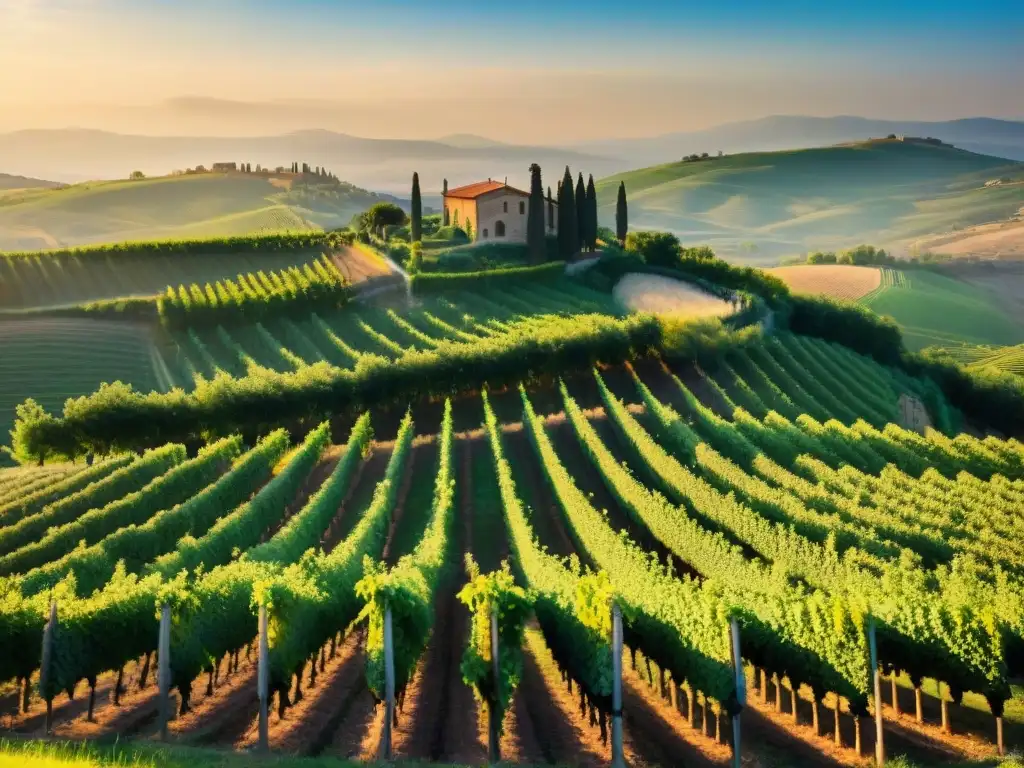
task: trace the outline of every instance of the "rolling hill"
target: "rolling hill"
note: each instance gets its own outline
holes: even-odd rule
[[[628,159],[636,165],[646,165],[705,151],[714,154],[720,150],[728,153],[781,150],[830,145],[891,135],[931,136],[973,152],[1024,161],[1024,122],[980,117],[943,121],[880,120],[854,116],[815,117],[795,115],[774,115],[755,119],[722,124],[698,131],[677,132],[650,137],[617,139],[580,144],[577,148],[584,151]]]
[[[584,152],[558,148],[504,144],[477,136],[455,134],[439,140],[373,139],[324,130],[307,130],[278,135],[249,137],[161,136],[129,135],[95,130],[67,129],[59,130],[24,130],[0,135],[0,153],[6,172],[42,175],[71,183],[98,178],[123,178],[136,169],[149,175],[221,161],[249,162],[275,168],[296,161],[323,166],[360,187],[407,196],[413,171],[418,171],[425,198],[439,197],[444,178],[453,186],[486,178],[507,176],[513,184],[527,184],[531,162],[553,170],[568,164],[596,177],[627,169],[637,164]]]
[[[381,199],[396,200],[343,183],[331,188],[293,186],[291,176],[234,173],[208,174],[157,177],[135,181],[88,182],[58,189],[38,190],[16,198],[0,198],[0,250],[30,250],[117,241],[173,238],[192,238],[253,233],[262,231],[330,228],[347,225],[353,216]]]
[[[56,188],[62,186],[60,183],[4,173],[0,173],[0,191],[35,189],[43,189]]]
[[[968,274],[919,268],[902,270],[862,266],[836,265],[800,265],[776,268],[770,272],[786,282],[795,293],[830,296],[834,298],[857,301],[879,314],[891,317],[900,325],[906,346],[914,351],[933,346],[958,349],[968,346],[1002,347],[1024,343],[1024,318],[1008,299],[1022,287],[1021,275],[1011,270],[999,270],[1002,291]]]
[[[761,264],[776,262],[779,257],[819,249],[844,248],[863,241],[897,248],[916,237],[1008,217],[1024,203],[1024,183],[985,188],[985,181],[1006,176],[1024,182],[1024,164],[944,146],[885,140],[803,150],[738,154],[692,162],[677,162],[640,169],[602,179],[598,184],[599,215],[603,223],[613,224],[616,191],[620,181],[626,182],[631,229],[666,229],[676,232],[685,242],[708,242],[722,254]]]

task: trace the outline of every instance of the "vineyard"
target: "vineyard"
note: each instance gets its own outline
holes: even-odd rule
[[[333,368],[354,371],[362,358],[375,355],[391,361],[410,353],[436,350],[446,343],[477,344],[511,337],[530,325],[536,327],[543,316],[571,316],[585,312],[616,316],[622,313],[608,296],[567,282],[550,285],[511,286],[500,291],[449,291],[442,297],[422,299],[404,312],[369,305],[338,310],[314,311],[303,316],[271,318],[264,322],[248,323],[232,327],[191,328],[171,334],[172,343],[160,352],[176,386],[191,391],[199,380],[210,380],[219,374],[240,377],[266,371],[293,374],[318,363],[327,363]]]
[[[1013,346],[1004,347],[974,346],[966,345],[946,347],[942,347],[941,351],[970,369],[992,368],[1005,372],[1024,376],[1024,343]]]
[[[397,758],[481,764],[492,750],[515,762],[605,765],[620,727],[629,765],[725,765],[733,743],[732,717],[741,716],[743,755],[785,755],[803,765],[864,764],[876,748],[869,713],[880,714],[888,753],[930,760],[987,756],[1024,738],[1024,707],[1010,684],[1024,676],[1024,447],[1016,440],[951,435],[956,417],[933,386],[819,339],[783,333],[732,348],[711,364],[665,364],[654,358],[447,399],[438,397],[325,421],[296,442],[281,428],[248,445],[237,435],[209,441],[199,450],[174,443],[79,464],[0,469],[0,701],[3,726],[22,734],[88,738],[128,737],[244,749],[266,741],[274,752],[375,759],[386,741]],[[485,347],[583,312],[615,319],[610,297],[577,287],[532,286],[430,298],[404,314],[372,307],[176,333],[165,365],[178,384],[263,371],[294,372],[319,362],[357,373],[372,358],[401,361],[461,342]],[[898,425],[901,397],[927,402],[937,430],[921,434]],[[622,614],[622,701],[615,686],[613,628]],[[873,652],[885,683],[875,699]],[[381,705],[392,692],[398,708],[392,720]],[[744,674],[735,674],[735,641]]]

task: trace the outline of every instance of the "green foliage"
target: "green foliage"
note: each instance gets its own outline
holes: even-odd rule
[[[286,507],[318,462],[330,439],[329,424],[325,422],[311,432],[290,459],[287,465],[248,502],[223,516],[200,538],[185,536],[179,541],[175,550],[157,559],[147,567],[150,572],[159,573],[169,579],[182,570],[192,571],[204,565],[208,568],[216,564],[227,562],[240,550],[244,551],[258,544],[265,529],[283,515]]]
[[[425,294],[457,290],[477,290],[494,287],[500,285],[527,282],[538,280],[553,280],[562,276],[565,268],[565,262],[555,261],[533,266],[507,267],[490,270],[446,273],[442,272],[422,273],[412,276],[411,283],[414,293]]]
[[[0,530],[0,554],[5,555],[0,560],[0,573],[7,574],[18,571],[10,570],[20,563],[20,557],[9,559],[20,548],[35,542],[55,528],[75,521],[88,512],[102,507],[142,488],[168,470],[184,461],[186,455],[185,446],[172,444],[148,452],[137,460],[112,473],[102,477],[78,491],[54,501],[37,513],[24,517]],[[31,564],[29,568],[44,564],[44,560]]]
[[[522,648],[526,622],[531,612],[533,597],[529,592],[517,586],[506,561],[500,570],[483,575],[471,555],[466,553],[466,567],[469,579],[457,598],[468,607],[471,615],[470,638],[462,658],[461,669],[464,682],[472,687],[478,699],[487,707],[496,707],[499,714],[498,723],[502,723],[502,715],[507,711],[522,676]],[[491,642],[491,615],[497,616],[499,656],[498,665],[500,679],[495,679],[493,665],[493,648]]]
[[[789,297],[788,326],[796,333],[812,336],[836,342],[860,353],[873,357],[883,363],[892,364],[899,362],[902,352],[902,337],[898,326],[890,319],[881,317],[857,304],[824,297],[793,295]]]
[[[616,216],[615,214],[616,226],[615,235],[619,243],[624,246],[629,231],[628,224],[628,207],[626,193],[625,182],[621,181],[618,187],[616,203]]]
[[[578,559],[567,565],[547,552],[536,539],[522,502],[518,497],[509,462],[505,455],[500,428],[486,392],[482,394],[484,410],[484,424],[491,449],[505,523],[518,572],[534,597],[534,610],[548,645],[559,666],[579,684],[589,701],[604,714],[611,709],[612,667],[609,626],[612,591],[606,573],[581,574]]]
[[[636,254],[644,263],[654,266],[667,267],[673,267],[677,265],[680,257],[680,243],[677,237],[670,232],[648,231],[632,231],[625,237],[624,246],[628,253]]]
[[[538,264],[544,262],[546,257],[545,238],[546,231],[545,218],[545,204],[540,165],[535,164],[530,165],[531,180],[530,195],[528,205],[527,234],[527,246],[530,264]]]
[[[747,346],[760,336],[760,330],[756,326],[733,330],[716,318],[690,319],[671,316],[660,317],[662,332],[661,351],[667,359],[695,360],[701,363],[711,363],[730,351]]]
[[[193,393],[141,394],[122,384],[104,386],[94,395],[67,402],[62,419],[20,422],[20,434],[39,445],[67,447],[72,454],[161,444],[171,439],[193,440],[205,434],[263,433],[289,420],[302,419],[307,423],[339,412],[339,403],[351,411],[375,404],[479,388],[485,381],[497,385],[520,380],[524,376],[595,364],[620,362],[658,347],[661,332],[655,317],[631,316],[620,319],[600,314],[583,314],[566,317],[552,315],[509,323],[509,333],[480,337],[476,341],[440,340],[433,349],[403,351],[393,360],[369,354],[361,356],[353,370],[342,370],[320,362],[286,374],[262,369],[239,380],[220,375],[209,381],[200,381]]]
[[[345,238],[343,233],[314,232],[286,232],[228,237],[220,237],[193,239],[131,241],[46,251],[0,252],[0,260],[32,260],[41,258],[54,259],[56,264],[70,259],[103,260],[110,257],[133,256],[175,256],[197,254],[207,256],[274,251],[303,250],[334,247]]]
[[[199,492],[218,477],[237,453],[239,440],[235,438],[222,440],[204,448],[195,459],[184,461],[184,448],[178,445],[175,453],[176,467],[170,459],[165,472],[134,492],[127,492],[102,506],[93,501],[90,510],[61,525],[52,523],[43,536],[0,559],[0,574],[21,573],[44,565],[60,558],[75,550],[75,546],[90,546],[127,526],[144,524],[154,515],[184,501]],[[139,464],[144,464],[148,457],[143,457]],[[27,524],[32,518],[21,521]]]
[[[412,244],[409,260],[406,266],[407,271],[411,274],[415,274],[421,271],[423,266],[423,246],[421,241],[417,241]]]
[[[51,588],[73,571],[77,592],[81,597],[100,589],[112,577],[119,561],[124,561],[127,573],[140,573],[148,563],[175,548],[179,540],[187,536],[200,537],[228,510],[233,510],[249,500],[270,477],[274,466],[289,446],[287,432],[279,430],[261,440],[254,448],[238,458],[225,474],[188,500],[158,513],[141,525],[129,525],[108,536],[93,546],[76,550],[61,558],[29,572],[20,582],[21,592],[27,597]],[[231,448],[239,444],[237,438],[228,438]]]
[[[411,205],[410,228],[410,234],[412,242],[419,242],[422,238],[423,223],[422,222],[422,203],[418,173],[414,172],[412,182]]]
[[[903,364],[911,373],[928,376],[937,383],[950,402],[977,423],[997,430],[1015,435],[1024,435],[1024,377],[989,368],[973,369],[960,364],[941,352],[927,351],[920,353],[906,353],[903,357]]]
[[[359,616],[367,618],[369,628],[366,645],[367,663],[367,681],[371,692],[378,701],[385,698],[385,681],[383,636],[385,611],[390,608],[392,616],[392,632],[396,695],[401,697],[428,642],[434,623],[434,605],[451,550],[451,530],[454,513],[455,494],[453,425],[451,403],[447,400],[440,433],[439,460],[429,523],[423,537],[412,553],[404,557],[389,571],[385,564],[366,560],[365,575],[355,586],[356,595],[367,603]]]
[[[572,260],[579,251],[578,232],[578,217],[571,174],[567,165],[558,190],[558,233],[557,231],[560,258],[565,261]]]
[[[348,280],[341,276],[330,259],[324,256],[312,263],[276,272],[239,274],[234,280],[226,279],[212,284],[168,287],[166,293],[158,299],[158,310],[162,324],[169,329],[213,327],[224,324],[253,323],[284,313],[306,317],[310,312],[334,310],[351,300],[352,291]]]
[[[406,414],[399,429],[384,477],[377,486],[370,504],[348,536],[328,554],[308,552],[299,561],[266,575],[253,584],[251,592],[253,606],[266,605],[270,624],[270,684],[281,696],[282,708],[289,705],[287,693],[292,674],[301,676],[304,663],[330,639],[356,619],[364,603],[356,592],[356,585],[367,572],[368,558],[379,554],[384,544],[414,435],[414,426],[410,415]]]
[[[383,236],[385,228],[389,226],[400,226],[405,224],[408,218],[405,212],[396,204],[382,201],[374,204],[359,217],[361,228],[370,230]]]

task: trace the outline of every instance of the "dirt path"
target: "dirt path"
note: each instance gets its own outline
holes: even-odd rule
[[[468,612],[455,596],[465,582],[465,573],[461,565],[464,553],[472,550],[472,480],[471,465],[473,444],[460,435],[457,459],[459,466],[457,517],[454,529],[453,551],[460,553],[446,582],[439,587],[435,608],[434,631],[418,669],[406,692],[408,715],[401,718],[392,744],[397,757],[426,760],[443,760],[460,763],[480,764],[486,761],[486,748],[478,738],[478,709],[471,690],[462,680],[460,667],[462,652],[469,631]]]
[[[900,426],[923,435],[928,427],[932,426],[931,418],[924,403],[917,397],[905,393],[900,395],[898,400]]]

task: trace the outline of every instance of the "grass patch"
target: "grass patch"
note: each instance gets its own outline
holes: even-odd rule
[[[1002,311],[996,296],[987,290],[943,275],[924,270],[895,270],[883,268],[882,283],[878,290],[861,299],[860,303],[881,315],[891,316],[902,328],[905,345],[913,351],[932,345],[969,344],[1014,345],[1024,341],[1024,327]]]

